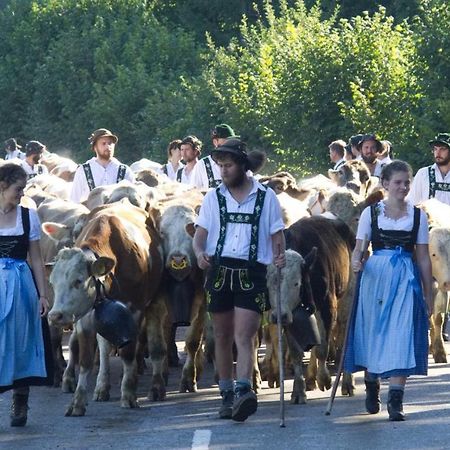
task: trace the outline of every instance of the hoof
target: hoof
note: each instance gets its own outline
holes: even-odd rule
[[[134,408],[139,408],[139,405],[137,401],[136,397],[128,397],[126,398],[122,398],[120,404],[121,404],[121,408],[133,409]]]
[[[65,415],[67,417],[73,416],[71,417],[79,417],[84,416],[86,411],[86,407],[82,406],[74,406],[72,403],[71,406],[70,404],[66,410]]]
[[[179,392],[181,393],[192,392],[197,392],[197,385],[195,382],[186,380],[182,380],[180,384]]]
[[[110,400],[110,395],[109,390],[98,390],[100,391],[95,391],[93,395],[93,400],[96,401],[101,402],[105,402]]]
[[[306,394],[305,396],[301,395],[292,395],[291,398],[290,403],[293,404],[306,404],[307,402]]]
[[[445,351],[441,352],[435,352],[433,355],[433,356],[435,363],[447,363],[447,356],[445,352]]]
[[[317,385],[315,381],[313,380],[306,380],[306,391],[312,391],[316,389],[317,387]]]
[[[75,378],[66,378],[62,380],[62,392],[65,393],[74,393],[76,388]]]
[[[147,397],[150,401],[155,401],[153,402],[160,401],[164,401],[166,397],[166,394],[165,389],[159,389],[155,387],[151,389],[148,394]]]

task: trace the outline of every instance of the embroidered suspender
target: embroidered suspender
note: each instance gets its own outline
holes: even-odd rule
[[[182,175],[183,171],[184,168],[180,168],[180,170],[179,168],[176,174],[176,181],[181,183],[182,179]]]
[[[96,187],[95,184],[91,169],[89,163],[84,163],[82,166],[84,171],[89,189],[91,191]],[[124,180],[126,172],[126,167],[124,164],[120,164],[118,169],[116,181],[117,183],[123,180]]]
[[[441,191],[450,192],[450,183],[441,182],[437,182],[436,180],[436,176],[435,169],[431,166],[428,167],[429,183],[429,198],[434,198],[435,196],[435,192],[437,191]]]
[[[221,180],[218,180],[214,179],[214,176],[212,166],[209,158],[207,157],[206,156],[203,160],[205,165],[206,173],[208,181],[208,187],[210,188],[214,188],[218,187],[221,183]]]
[[[257,262],[258,239],[259,223],[266,193],[265,190],[258,189],[253,213],[230,213],[227,211],[226,200],[225,196],[221,194],[219,188],[217,188],[216,192],[219,204],[220,218],[220,227],[219,236],[216,248],[215,258],[218,260],[222,253],[226,236],[226,227],[227,223],[236,223],[251,224],[251,234],[249,254],[249,262]]]

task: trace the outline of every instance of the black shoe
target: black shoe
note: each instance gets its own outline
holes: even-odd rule
[[[388,402],[387,406],[389,415],[389,421],[405,421],[405,415],[403,411],[403,399],[404,391],[395,389],[390,389],[388,395]]]
[[[10,418],[10,425],[13,427],[20,427],[25,426],[27,421],[28,401],[28,395],[13,394],[13,400],[11,405]]]
[[[232,417],[232,410],[234,398],[234,392],[231,390],[227,390],[225,391],[221,391],[222,401],[222,405],[219,410],[219,417],[222,419],[231,419]]]
[[[235,396],[232,409],[232,419],[235,421],[241,422],[245,421],[248,417],[256,412],[257,408],[257,398],[255,393],[249,388],[239,389],[237,388],[235,391]]]
[[[366,409],[369,414],[375,414],[379,413],[380,409],[381,402],[380,397],[380,380],[370,381],[365,380],[366,390],[366,396],[365,405]]]

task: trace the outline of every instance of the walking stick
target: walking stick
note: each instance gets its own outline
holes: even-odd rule
[[[280,427],[283,428],[285,427],[285,423],[284,394],[284,360],[283,353],[282,332],[281,309],[281,269],[279,266],[277,269],[277,292],[276,303],[277,325],[278,342],[279,364],[280,391]],[[280,255],[281,251],[279,246],[278,251]]]
[[[348,344],[348,337],[349,331],[356,306],[356,300],[358,296],[361,275],[362,271],[360,271],[357,276],[357,280],[355,284],[355,290],[351,305],[350,312],[347,322],[345,330],[343,346],[338,367],[335,379],[330,396],[325,412],[325,415],[330,415],[334,400],[341,376],[346,352]],[[368,237],[366,234],[361,244],[361,261],[363,259],[368,241]]]

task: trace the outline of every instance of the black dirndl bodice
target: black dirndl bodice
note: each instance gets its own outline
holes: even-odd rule
[[[414,206],[414,211],[413,226],[411,230],[384,230],[378,227],[378,214],[377,205],[371,205],[371,216],[372,246],[373,251],[384,249],[394,249],[401,246],[404,250],[412,253],[414,251],[414,247],[417,240],[418,231],[420,222],[420,209]]]
[[[10,258],[22,260],[26,260],[28,252],[29,246],[30,221],[28,208],[21,207],[22,222],[24,231],[22,235],[12,236],[0,236],[0,258]]]

